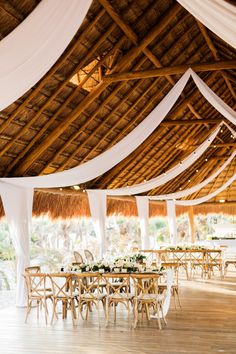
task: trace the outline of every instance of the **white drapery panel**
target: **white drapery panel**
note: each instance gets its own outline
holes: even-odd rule
[[[218,36],[234,48],[236,48],[236,7],[223,0],[177,0],[181,5],[208,28]]]
[[[1,59],[0,74],[0,89],[1,95],[0,106],[0,110],[5,108],[21,96],[38,82],[47,72],[53,65],[64,51],[76,33],[85,17],[92,1],[90,0],[42,0],[30,15],[6,37],[0,43],[0,55]]]
[[[209,103],[220,113],[233,124],[236,125],[236,112],[230,107],[219,97],[212,91],[196,73],[191,69],[190,68],[191,75],[195,83],[199,90]],[[236,39],[236,34],[235,37]]]
[[[217,189],[213,192],[203,197],[194,199],[192,200],[177,200],[175,201],[176,205],[180,205],[187,206],[197,205],[205,202],[209,200],[217,195],[223,191],[233,183],[236,179],[236,174],[234,174],[230,179],[219,188]]]
[[[13,244],[16,251],[17,267],[17,278],[16,301],[16,306],[26,306],[26,288],[24,280],[22,275],[24,274],[25,267],[29,266],[29,254],[30,232],[32,213],[33,191],[32,189],[19,188],[11,185],[0,183],[0,193],[2,200],[4,209],[9,226],[10,235],[12,239]]]
[[[206,179],[200,183],[190,188],[180,191],[173,193],[161,195],[151,196],[149,196],[150,201],[151,200],[162,200],[175,199],[182,198],[189,195],[194,193],[202,188],[215,179],[229,164],[234,158],[236,154],[236,151],[234,151],[231,155],[219,169],[214,173]]]
[[[176,216],[175,201],[171,200],[167,200],[166,202],[167,208],[167,216],[169,229],[170,235],[170,239],[172,244],[176,245],[177,243],[177,229]]]
[[[69,186],[80,183],[83,183],[93,179],[104,173],[113,167],[121,161],[137,148],[156,128],[162,121],[178,99],[190,76],[190,70],[188,70],[181,78],[153,111],[141,123],[119,142],[109,149],[93,159],[79,166],[62,172],[42,176],[9,178],[1,178],[2,181],[24,187],[41,188],[49,188]]]
[[[100,257],[102,258],[105,253],[106,253],[107,249],[106,228],[106,216],[107,204],[107,200],[106,196],[103,191],[95,190],[87,190],[90,210],[94,227],[97,238],[99,240],[100,244]]]
[[[148,230],[149,224],[149,201],[147,197],[143,196],[136,196],[136,203],[138,212],[139,222],[140,222],[141,236],[142,249],[150,249],[149,228]]]
[[[148,181],[132,186],[123,188],[113,189],[109,189],[103,190],[109,195],[128,195],[144,193],[161,185],[164,184],[180,174],[196,161],[207,149],[212,142],[215,138],[221,127],[221,123],[205,141],[186,158],[180,163],[164,173]]]

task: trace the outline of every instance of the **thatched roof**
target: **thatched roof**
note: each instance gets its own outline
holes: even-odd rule
[[[170,90],[186,69],[186,65],[196,69],[199,75],[215,93],[235,110],[236,84],[236,51],[200,23],[174,0],[94,0],[90,9],[82,25],[66,50],[44,78],[23,96],[0,113],[0,176],[22,176],[52,173],[76,166],[98,155],[116,143],[142,121]],[[206,138],[223,117],[202,97],[194,83],[190,80],[180,98],[162,123],[144,143],[123,161],[103,175],[85,184],[80,188],[115,188],[139,183],[158,175],[172,167],[187,155]],[[156,194],[174,192],[181,188],[191,187],[214,172],[232,152],[236,144],[228,130],[225,127],[205,154],[192,166],[178,177],[148,194]],[[0,4],[0,25],[2,38],[12,31],[34,8],[38,2],[34,0],[2,0]],[[236,162],[234,159],[229,167],[212,183],[191,197],[195,198],[206,194],[218,187],[235,173]],[[158,69],[158,76],[118,81],[120,73]],[[236,201],[236,183],[233,183],[227,190],[213,200],[225,199],[229,202]],[[69,197],[55,196],[63,214]],[[88,209],[81,199],[78,205],[87,215]],[[45,194],[36,194],[39,204]],[[135,212],[135,207],[130,205],[131,215]],[[113,78],[107,79],[108,75],[116,73]],[[165,67],[170,71],[164,71],[160,69]],[[112,203],[107,208],[113,210]],[[74,203],[74,211],[78,202]]]

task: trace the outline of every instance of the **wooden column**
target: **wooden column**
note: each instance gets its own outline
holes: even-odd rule
[[[190,235],[191,239],[191,243],[195,243],[196,239],[195,236],[195,232],[194,217],[193,208],[194,207],[190,206],[188,211],[189,227]]]

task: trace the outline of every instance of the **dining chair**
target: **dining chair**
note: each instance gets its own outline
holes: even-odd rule
[[[38,264],[38,266],[30,266],[25,268],[25,272],[32,273],[39,273],[41,272],[41,268]]]
[[[52,296],[53,304],[51,324],[53,324],[54,318],[58,319],[57,310],[57,306],[60,301],[62,304],[62,316],[64,320],[67,316],[67,311],[70,310],[71,312],[71,317],[74,326],[76,323],[76,319],[77,319],[75,307],[75,303],[79,294],[78,291],[73,289],[72,282],[72,274],[54,273],[56,274],[50,274],[49,277],[51,282],[52,292]]]
[[[220,278],[223,279],[223,263],[222,254],[222,250],[208,250],[206,253],[206,268],[209,280],[211,278],[214,273],[214,271],[215,269],[219,271],[220,275]]]
[[[84,263],[82,255],[77,251],[74,251],[74,256],[76,264],[77,263]]]
[[[159,274],[132,274],[131,277],[133,281],[134,285],[135,292],[134,301],[134,328],[136,328],[138,322],[139,316],[140,311],[143,318],[143,313],[146,312],[147,319],[150,320],[150,309],[151,307],[156,315],[159,330],[162,329],[161,318],[166,326],[167,324],[163,310],[164,294],[160,294],[158,288],[158,280],[160,276]]]
[[[94,257],[92,253],[87,249],[84,249],[84,253],[85,257],[88,262],[93,262],[94,261]]]
[[[37,318],[39,318],[39,309],[44,309],[45,317],[45,321],[47,325],[48,313],[47,300],[50,299],[52,300],[52,296],[53,296],[51,289],[48,289],[46,285],[47,285],[47,276],[46,274],[25,272],[24,277],[26,282],[27,290],[27,305],[25,323],[26,323],[33,306],[33,302],[36,302],[37,306]]]
[[[179,294],[179,267],[178,263],[174,262],[164,262],[163,261],[162,266],[164,269],[172,269],[173,271],[173,281],[171,285],[171,293],[174,299],[175,309],[177,309],[177,303],[179,307],[181,310],[181,304]],[[161,294],[166,291],[167,291],[167,285],[166,278],[165,276],[160,278],[160,281],[158,284],[158,290]],[[164,277],[164,282],[161,281]]]
[[[108,325],[110,318],[110,312],[112,305],[114,310],[114,323],[116,320],[116,308],[118,304],[124,305],[128,312],[128,321],[130,318],[130,305],[133,311],[133,305],[134,293],[131,293],[130,280],[130,275],[122,273],[120,274],[104,274],[103,277],[106,282],[106,289],[107,293],[106,304],[106,311],[107,315],[106,320],[106,325]]]
[[[102,304],[105,316],[106,318],[106,294],[102,292],[100,284],[102,280],[101,273],[95,272],[93,273],[86,273],[74,274],[73,277],[76,282],[76,284],[78,291],[78,304],[79,312],[83,320],[87,320],[89,312],[92,312],[92,308],[94,305],[97,310],[99,323],[100,327],[100,313],[99,304]],[[85,316],[84,318],[83,311],[85,307]]]

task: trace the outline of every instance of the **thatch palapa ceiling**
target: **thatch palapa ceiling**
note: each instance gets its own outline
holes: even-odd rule
[[[23,96],[0,113],[0,176],[30,176],[57,172],[76,166],[95,157],[119,141],[147,116],[169,91],[188,67],[192,67],[214,92],[226,102],[231,108],[235,109],[236,87],[236,51],[204,26],[174,0],[94,0],[90,9],[82,25],[66,50],[49,72],[31,89]],[[191,79],[176,104],[161,124],[145,142],[128,157],[105,174],[81,186],[81,188],[115,188],[142,182],[160,174],[172,167],[193,151],[210,133],[223,118],[202,96]],[[207,152],[192,166],[178,177],[148,193],[152,195],[174,192],[181,188],[190,187],[210,176],[230,156],[236,145],[230,132],[224,127]],[[40,1],[30,0],[2,0],[0,4],[0,34],[2,39],[7,35],[25,19]],[[235,159],[212,183],[188,198],[200,197],[218,188],[235,173],[236,164]],[[225,199],[229,202],[236,202],[236,183],[233,184],[213,200]]]

